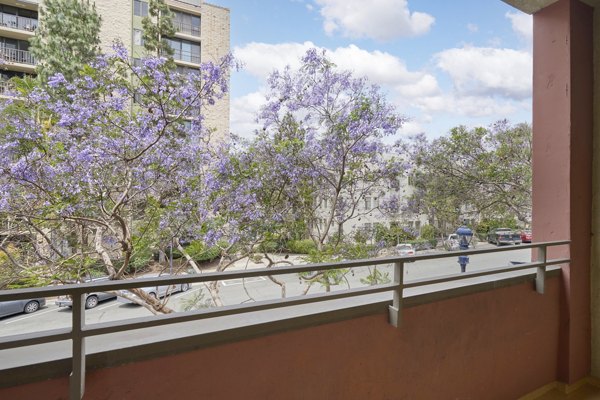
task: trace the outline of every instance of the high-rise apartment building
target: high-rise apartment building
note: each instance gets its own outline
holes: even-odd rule
[[[185,72],[198,70],[201,62],[212,61],[216,62],[230,51],[230,22],[229,9],[206,3],[202,0],[165,0],[174,15],[175,36],[166,39],[174,51],[173,58],[180,72]],[[6,87],[6,80],[16,75],[35,74],[35,61],[29,50],[29,40],[35,33],[38,23],[38,9],[44,0],[0,0],[0,49],[4,62],[0,71],[0,91]],[[148,15],[148,0],[95,0],[96,9],[102,18],[102,26],[100,34],[103,50],[108,51],[115,40],[120,40],[125,46],[134,59],[143,57],[144,53],[142,30],[142,18]],[[215,129],[217,136],[224,138],[229,133],[229,96],[219,102],[205,115],[207,126]]]

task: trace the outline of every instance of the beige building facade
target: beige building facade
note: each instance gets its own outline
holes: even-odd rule
[[[230,18],[228,9],[199,0],[165,0],[174,15],[175,36],[166,39],[174,51],[174,59],[180,73],[200,70],[200,62],[217,62],[230,51]],[[44,0],[0,0],[0,48],[6,62],[0,74],[0,91],[6,87],[6,81],[12,77],[35,73],[35,61],[29,51],[29,40],[35,33],[38,23],[38,9]],[[103,51],[109,51],[115,40],[122,42],[134,59],[143,57],[142,18],[148,15],[148,0],[96,0],[95,5],[103,20],[100,34]],[[229,96],[227,96],[205,113],[207,127],[214,131],[214,136],[223,139],[229,135]]]

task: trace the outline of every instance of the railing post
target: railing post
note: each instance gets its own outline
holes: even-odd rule
[[[82,400],[85,389],[85,375],[86,365],[85,338],[83,334],[83,329],[85,325],[85,300],[86,294],[73,295],[72,314],[72,371],[70,376],[69,391],[69,400]]]
[[[537,262],[541,262],[545,265],[537,267],[536,278],[536,291],[540,294],[544,294],[545,286],[546,265],[545,264],[547,260],[547,250],[546,246],[540,246],[537,250]]]
[[[393,275],[394,282],[397,286],[393,293],[393,304],[389,308],[389,316],[390,324],[397,328],[401,325],[402,314],[403,292],[404,261],[399,261],[394,264],[394,277]]]

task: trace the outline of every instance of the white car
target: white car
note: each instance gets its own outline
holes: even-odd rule
[[[396,251],[399,256],[413,256],[416,254],[416,250],[412,244],[403,243],[396,245]]]
[[[168,295],[178,292],[185,292],[190,289],[191,285],[188,283],[182,283],[177,285],[170,285],[154,286],[141,288],[145,293],[155,298],[162,298]],[[136,304],[131,300],[126,298],[119,295],[116,300],[123,303]],[[171,275],[165,274],[149,274],[139,278],[166,277]],[[120,290],[119,293],[126,294],[133,297],[138,298],[138,296],[126,290]]]

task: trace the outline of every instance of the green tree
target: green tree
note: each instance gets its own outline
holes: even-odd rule
[[[416,189],[408,204],[414,211],[427,213],[430,225],[436,223],[443,228],[445,224],[454,227],[461,223],[465,212],[472,211],[484,217],[497,218],[514,218],[529,224],[531,215],[531,127],[527,124],[510,125],[507,121],[500,121],[487,128],[479,127],[471,129],[461,126],[451,129],[449,135],[438,138],[430,142],[424,136],[416,137],[407,148],[408,158],[413,160],[413,184]]]
[[[151,54],[158,56],[164,56],[170,59],[173,55],[173,50],[165,38],[175,36],[175,29],[173,23],[173,15],[166,4],[164,0],[150,0],[148,11],[148,15],[142,20],[143,28],[143,39],[145,49]]]
[[[84,65],[88,64],[100,54],[100,43],[99,32],[102,20],[96,11],[94,3],[90,5],[89,0],[85,1],[75,0],[45,0],[40,8],[40,23],[35,35],[31,40],[30,50],[36,60],[36,70],[42,82],[47,81],[48,77],[59,72],[69,81],[78,76]]]

